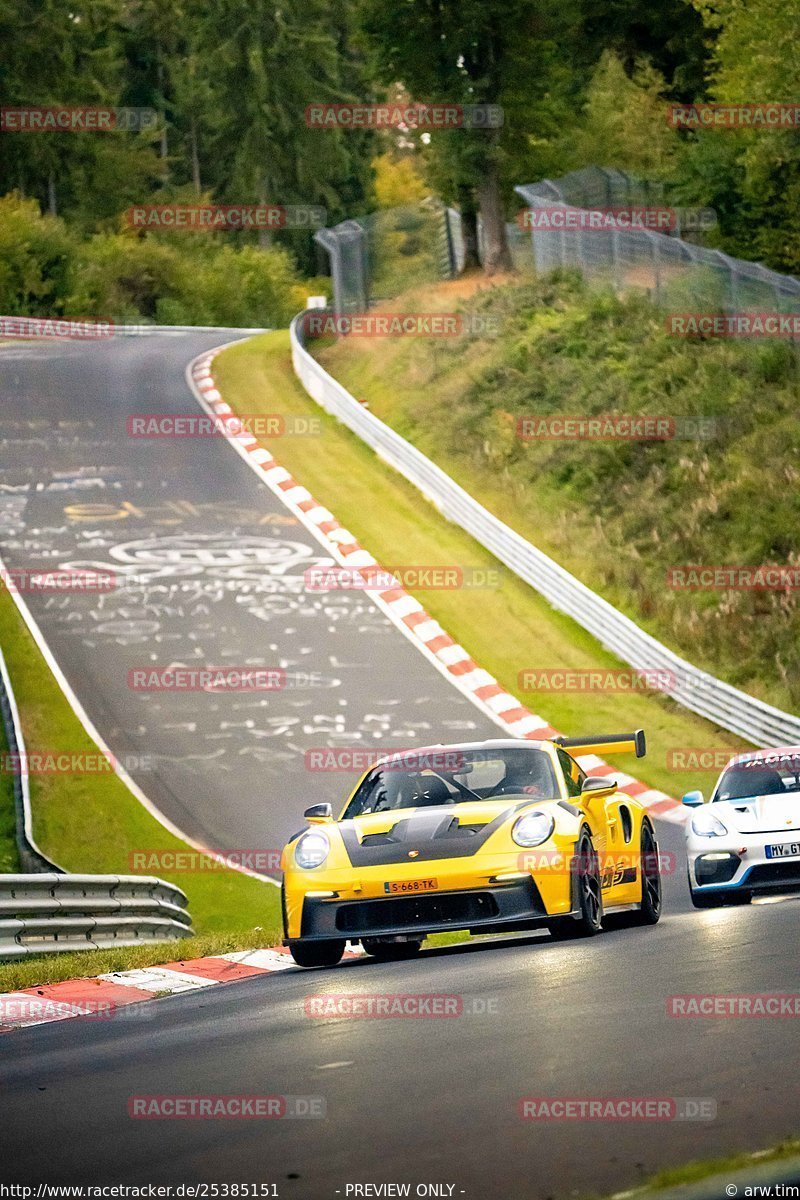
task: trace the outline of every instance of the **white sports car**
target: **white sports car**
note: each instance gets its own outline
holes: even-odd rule
[[[682,803],[695,811],[686,824],[689,883],[693,906],[707,909],[725,904],[747,904],[756,893],[800,891],[800,746],[767,750],[759,750],[736,756],[725,766],[708,803],[699,790],[686,793]]]

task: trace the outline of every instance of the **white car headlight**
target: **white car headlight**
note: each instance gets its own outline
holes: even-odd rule
[[[728,832],[727,828],[712,812],[707,809],[703,809],[694,816],[691,823],[691,828],[696,835],[703,837],[712,837],[725,836]]]
[[[516,821],[512,829],[512,839],[521,847],[530,848],[540,845],[550,837],[554,828],[554,821],[551,815],[540,811],[533,811],[524,814]]]
[[[329,838],[323,833],[316,830],[302,835],[295,849],[295,860],[302,869],[312,869],[322,865],[328,855],[330,848]]]

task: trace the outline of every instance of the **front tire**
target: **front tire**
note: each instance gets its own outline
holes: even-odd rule
[[[579,916],[561,919],[550,923],[548,927],[551,935],[559,939],[570,939],[593,936],[601,932],[603,919],[603,905],[599,861],[588,830],[584,829],[580,835],[576,850],[577,868],[577,901]]]
[[[659,922],[662,908],[662,892],[658,849],[654,833],[649,823],[643,822],[640,840],[640,868],[642,891],[641,908],[632,914],[628,923],[635,926],[652,926]]]
[[[345,940],[332,940],[319,942],[304,942],[300,941],[290,942],[288,947],[291,955],[296,964],[304,968],[327,967],[336,966],[344,955],[346,944]]]

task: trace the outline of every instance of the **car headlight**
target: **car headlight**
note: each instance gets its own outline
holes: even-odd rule
[[[302,869],[312,869],[321,865],[327,857],[330,849],[330,843],[328,838],[323,832],[313,831],[302,835],[295,849],[295,861]]]
[[[713,837],[724,836],[729,832],[721,821],[709,810],[702,810],[695,815],[691,822],[692,831],[697,835],[703,837]]]
[[[533,811],[524,814],[516,821],[512,829],[512,839],[520,846],[527,848],[538,846],[550,837],[554,828],[554,820],[550,814],[539,811]]]

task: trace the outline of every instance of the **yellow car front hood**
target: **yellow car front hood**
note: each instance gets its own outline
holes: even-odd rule
[[[526,809],[533,808],[548,810],[556,801],[539,801],[532,797],[517,795],[490,800],[394,810],[370,814],[339,822],[338,829],[351,864],[355,867],[376,866],[392,862],[407,862],[411,856],[420,863],[431,860],[468,857],[477,853],[496,832]]]

